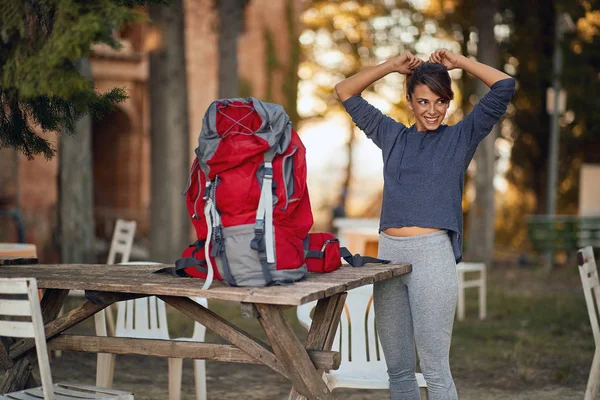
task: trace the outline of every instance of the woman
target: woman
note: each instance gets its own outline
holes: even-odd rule
[[[420,399],[419,389],[415,379],[416,347],[430,400],[458,398],[449,365],[449,352],[457,295],[456,263],[462,259],[462,198],[464,175],[478,144],[484,139],[505,112],[515,88],[515,80],[499,70],[445,50],[433,52],[427,63],[408,52],[379,65],[362,71],[336,85],[336,92],[355,123],[381,149],[384,162],[384,189],[380,224],[379,257],[397,263],[411,263],[413,268],[411,274],[374,284],[374,299],[376,322],[388,368],[391,399]],[[360,95],[363,90],[386,75],[395,72],[407,75],[407,102],[414,115],[415,123],[409,127],[397,122],[366,102]],[[481,80],[491,89],[462,121],[452,126],[442,124],[453,96],[448,70],[461,68]]]

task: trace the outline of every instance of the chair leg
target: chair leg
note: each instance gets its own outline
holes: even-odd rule
[[[116,356],[115,354],[99,353],[97,357],[96,386],[101,387],[108,388],[112,388],[114,377],[115,360]]]
[[[591,367],[586,390],[585,395],[585,400],[595,400],[597,395],[600,384],[600,349],[596,349]]]
[[[463,272],[459,271],[458,274],[458,306],[457,319],[460,321],[464,320],[465,308],[465,299],[464,276]]]
[[[487,308],[487,303],[486,298],[487,294],[486,281],[486,271],[484,267],[480,273],[481,283],[479,289],[479,316],[480,320],[484,320],[486,318]]]
[[[116,332],[115,324],[115,320],[113,310],[113,304],[111,304],[105,309],[106,311],[106,318],[107,322],[108,334],[110,336],[115,336],[115,330]]]
[[[206,373],[205,360],[194,360],[194,370],[195,382],[196,396],[196,400],[206,400],[207,396],[206,377]]]
[[[62,351],[60,350],[54,350],[54,356],[57,358],[61,358],[62,356]],[[60,310],[58,316],[59,317],[63,315],[64,313],[64,305],[63,305]]]
[[[183,359],[177,358],[169,358],[168,364],[169,370],[169,400],[180,400],[181,396],[182,368]]]

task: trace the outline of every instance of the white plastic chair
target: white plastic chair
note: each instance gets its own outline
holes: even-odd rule
[[[36,280],[31,278],[0,279],[0,295],[10,295],[12,298],[0,300],[0,315],[15,317],[31,317],[31,321],[14,321],[0,320],[0,336],[27,338],[34,338],[42,386],[0,396],[0,400],[27,399],[43,399],[47,400],[62,399],[80,400],[85,398],[123,400],[134,400],[132,393],[114,389],[107,389],[77,384],[53,384],[52,380],[46,343],[46,338],[40,306]],[[15,298],[15,295],[26,295],[26,298]]]
[[[116,337],[126,337],[169,340],[168,326],[167,322],[166,309],[164,302],[153,296],[138,299],[123,301],[118,303],[117,321],[115,333]],[[111,387],[114,375],[115,354],[98,354],[97,363],[97,376],[96,385],[104,387]],[[181,392],[182,366],[182,359],[169,358],[169,400],[179,400]],[[196,395],[196,400],[206,400],[205,360],[194,360]],[[178,338],[174,340],[197,341],[204,341],[206,329],[202,324],[195,323],[193,335],[191,338]],[[100,336],[106,336],[106,319],[97,313],[95,318],[96,326],[96,334]],[[159,264],[153,262],[126,262],[118,265],[130,265]],[[207,308],[207,300],[204,298],[194,298],[192,299]]]
[[[585,400],[592,400],[596,398],[600,384],[600,329],[596,310],[600,310],[600,285],[597,268],[592,247],[588,246],[578,250],[578,264],[587,308],[593,333],[595,344],[595,351],[585,393]]]
[[[107,264],[112,265],[118,260],[116,258],[119,254],[121,258],[118,262],[122,263],[128,262],[131,252],[134,240],[136,229],[136,221],[128,221],[121,219],[117,219],[114,230],[107,260]]]
[[[108,256],[106,264],[111,265],[115,264],[118,255],[120,258],[120,262],[128,262],[129,260],[134,240],[136,229],[136,221],[128,221],[121,219],[116,220]],[[100,312],[96,315],[107,317],[108,325],[108,333],[113,337],[115,333],[115,325],[112,307],[108,307],[107,309]],[[71,290],[68,296],[84,297],[86,293],[82,290]],[[60,356],[60,352],[56,351],[57,356]],[[62,315],[63,311],[62,308],[59,315]]]
[[[456,267],[458,278],[458,294],[457,319],[460,321],[464,320],[465,314],[465,289],[476,287],[479,289],[478,297],[479,301],[479,319],[482,320],[486,318],[486,311],[487,307],[486,298],[486,268],[485,263],[460,262]],[[479,273],[479,278],[473,279],[465,280],[465,273],[475,273],[475,272]]]
[[[341,363],[339,369],[330,371],[324,374],[324,380],[331,391],[339,387],[366,389],[389,389],[389,383],[386,363],[376,331],[373,305],[373,285],[366,285],[348,291],[345,305],[340,321],[340,325],[333,343],[332,350],[341,352]],[[297,316],[300,323],[308,329],[311,323],[311,311],[316,305],[316,301],[299,306],[297,310]],[[416,377],[419,387],[423,388],[427,387],[424,377],[421,373],[417,373]]]
[[[169,386],[170,400],[179,400],[181,391],[182,369],[182,365],[183,359],[171,358],[169,361]],[[194,360],[194,377],[196,393],[196,400],[206,400],[207,397],[205,360]],[[193,334],[191,338],[177,338],[174,340],[188,341],[205,342],[206,327],[200,323],[196,322],[194,326]],[[206,298],[197,297],[191,299],[208,309],[208,303]]]

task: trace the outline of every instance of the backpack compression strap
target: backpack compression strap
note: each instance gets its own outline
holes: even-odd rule
[[[255,236],[251,243],[251,248],[257,251],[261,265],[266,287],[272,283],[272,276],[270,272],[269,264],[275,264],[275,250],[273,220],[273,200],[272,196],[273,180],[273,172],[272,163],[274,156],[274,151],[271,149],[264,154],[264,171],[261,188],[261,193],[256,215],[255,229],[254,227]]]
[[[218,176],[215,176],[214,182],[209,182],[207,173],[206,177],[207,181],[204,199],[206,201],[204,210],[205,218],[207,225],[207,239],[212,245],[212,254],[209,254],[209,246],[205,246],[205,257],[209,266],[209,271],[203,288],[208,288],[212,282],[214,273],[212,269],[211,255],[220,259],[223,272],[223,277],[228,284],[232,286],[238,286],[233,276],[226,256],[221,220],[216,204],[216,187],[218,184]]]
[[[372,257],[368,256],[362,256],[359,254],[352,255],[349,250],[345,247],[340,247],[340,253],[341,257],[349,264],[353,267],[362,267],[368,263],[381,263],[385,264],[390,263],[390,260],[385,260]],[[307,235],[303,241],[305,258],[325,258],[325,249],[328,244],[334,242],[338,242],[340,241],[336,238],[326,240],[322,246],[321,250],[309,250],[309,236]]]
[[[346,247],[343,247],[339,250],[341,255],[344,260],[353,267],[362,267],[368,263],[381,263],[386,264],[390,263],[390,260],[384,260],[373,257],[367,256],[362,256],[359,254],[352,255]]]
[[[196,268],[199,272],[204,273],[208,273],[207,270],[206,261],[197,259],[195,258],[195,254],[202,249],[205,243],[204,241],[198,240],[192,245],[195,247],[190,257],[183,258],[176,260],[175,267],[168,267],[160,269],[153,273],[161,273],[166,272],[170,274],[175,277],[190,277],[185,271],[186,268],[192,267]]]

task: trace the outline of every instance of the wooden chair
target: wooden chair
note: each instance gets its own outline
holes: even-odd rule
[[[154,296],[143,298],[118,302],[117,323],[114,336],[121,337],[127,337],[169,340],[169,336],[165,303]],[[113,382],[115,363],[115,354],[98,354],[97,361],[97,373],[96,386],[111,387]],[[169,400],[179,400],[181,391],[182,369],[182,359],[170,358],[168,363],[169,369]],[[206,400],[205,360],[194,360],[194,379],[196,387],[196,400]],[[178,338],[176,340],[204,342],[206,327],[196,322],[192,338]],[[95,321],[97,336],[107,336],[106,319],[97,313]],[[192,299],[205,307],[208,306],[206,298],[194,298]],[[126,262],[119,265],[156,264],[152,262]]]
[[[459,321],[464,320],[465,314],[465,289],[474,287],[478,288],[479,310],[479,319],[484,320],[486,317],[486,268],[485,263],[478,263],[462,262],[457,264],[458,286],[458,295],[457,318]],[[465,280],[465,273],[478,273],[480,277],[473,279]]]
[[[600,329],[596,310],[600,310],[600,286],[597,268],[592,247],[588,246],[579,250],[577,255],[580,274],[586,303],[595,342],[595,351],[589,376],[585,396],[585,400],[591,400],[596,399],[596,395],[600,386]]]
[[[0,296],[4,297],[0,303],[0,316],[19,317],[17,321],[0,319],[0,336],[27,338],[34,338],[42,386],[8,394],[0,395],[0,400],[29,399],[43,399],[47,400],[70,399],[75,400],[90,399],[134,400],[132,393],[114,389],[105,389],[79,384],[53,384],[52,380],[46,343],[46,339],[40,306],[36,280],[32,278],[5,278],[0,280]],[[31,317],[31,321],[22,321],[27,317]]]
[[[341,363],[339,369],[330,371],[324,374],[324,379],[330,390],[340,387],[368,389],[389,389],[387,368],[376,330],[373,307],[373,285],[366,285],[348,291],[345,305],[340,321],[340,325],[333,343],[332,350],[341,352]],[[316,305],[316,301],[299,306],[297,310],[297,316],[300,323],[306,328],[310,327],[312,310]],[[427,388],[423,374],[417,373],[416,378],[420,388]]]

